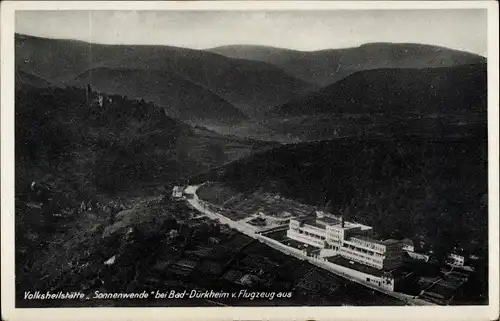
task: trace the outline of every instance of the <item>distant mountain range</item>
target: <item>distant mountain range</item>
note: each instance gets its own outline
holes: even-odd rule
[[[326,86],[354,73],[359,71],[386,68],[423,68],[448,67],[469,64],[478,64],[487,62],[485,57],[461,51],[435,46],[419,44],[399,43],[369,43],[353,48],[320,50],[308,52],[262,46],[244,45],[233,45],[214,48],[210,51],[234,58],[262,61],[276,65],[292,75],[305,81],[314,83],[320,86]]]
[[[336,49],[307,52],[260,46],[228,46],[205,50],[198,50],[165,46],[103,45],[71,40],[49,39],[17,34],[15,38],[16,46],[16,69],[18,81],[38,87],[57,86],[81,86],[90,84],[99,91],[150,101],[165,109],[167,115],[193,125],[202,125],[221,134],[267,140],[278,140],[285,142],[336,137],[339,128],[346,127],[350,134],[363,130],[364,125],[355,119],[350,123],[339,124],[339,115],[363,115],[367,117],[383,114],[411,114],[426,117],[432,114],[459,114],[473,112],[486,113],[486,57],[435,46],[415,44],[371,43],[354,48]]]
[[[82,80],[98,80],[81,74],[97,68],[108,68],[100,69],[101,85],[107,83],[104,89],[113,93],[130,91],[131,97],[134,93],[148,95],[156,104],[165,105],[167,95],[182,87],[188,87],[182,94],[193,95],[192,89],[198,91],[205,98],[183,97],[186,101],[177,109],[184,109],[179,113],[197,118],[206,116],[206,111],[214,110],[213,119],[220,118],[220,108],[211,108],[225,100],[238,107],[247,115],[259,115],[273,106],[284,102],[298,94],[317,87],[287,74],[281,69],[273,65],[261,62],[229,58],[214,53],[198,50],[165,46],[145,46],[89,44],[84,42],[71,40],[48,39],[17,34],[16,39],[16,67],[24,72],[36,75],[56,84],[80,84]],[[127,78],[146,80],[148,85],[118,76],[122,71],[112,71],[112,69],[126,69]],[[221,108],[229,112],[231,118],[238,114],[225,103],[221,103],[226,106]],[[188,103],[192,99],[202,102],[206,105],[202,107],[198,104],[192,105]],[[175,105],[179,99],[175,97],[167,106]],[[157,96],[163,88],[167,88],[163,97]],[[151,75],[151,79],[145,79],[145,75]],[[143,89],[150,86],[148,93]],[[166,79],[159,81],[159,76]],[[206,92],[211,91],[212,95]]]
[[[476,64],[451,67],[412,69],[380,69],[357,72],[327,87],[275,108],[276,113],[284,115],[311,115],[327,113],[332,114],[379,114],[410,113],[423,115],[438,114],[451,114],[467,112],[486,112],[487,102],[487,71],[486,64]]]

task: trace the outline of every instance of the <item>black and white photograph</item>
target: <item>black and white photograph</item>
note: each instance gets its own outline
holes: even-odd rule
[[[2,46],[12,46],[11,69],[2,50],[2,87],[2,232],[10,230],[9,245],[2,236],[2,262],[10,261],[12,289],[2,288],[2,300],[8,296],[14,310],[45,312],[49,308],[77,308],[73,320],[85,308],[235,308],[313,307],[318,308],[398,307],[402,320],[410,310],[482,306],[491,318],[498,315],[498,274],[498,241],[498,149],[498,98],[498,35],[491,37],[491,26],[498,26],[498,3],[478,2],[463,6],[365,7],[337,7],[326,0],[323,10],[304,2],[266,7],[265,1],[243,7],[191,3],[143,8],[139,4],[75,7],[64,1],[36,9],[33,3],[26,9],[18,2],[8,29],[2,31]]]

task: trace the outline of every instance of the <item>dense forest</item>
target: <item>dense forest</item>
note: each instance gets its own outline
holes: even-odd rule
[[[88,106],[83,88],[37,88],[23,84],[16,89],[16,193],[22,193],[32,181],[45,181],[60,185],[57,189],[74,193],[76,199],[87,199],[89,195],[103,195],[114,196],[145,184],[152,185],[177,181],[185,177],[249,153],[254,149],[267,148],[269,144],[251,140],[228,138],[212,133],[195,130],[186,124],[166,116],[163,110],[152,103],[142,100],[129,99],[125,96],[112,95],[104,108],[95,103]]]
[[[161,202],[161,197],[170,195],[171,187],[191,175],[245,155],[255,149],[268,148],[267,144],[256,141],[228,138],[200,129],[193,128],[166,116],[163,110],[152,103],[116,95],[107,96],[102,108],[97,101],[88,103],[84,88],[37,88],[19,81],[16,90],[15,134],[15,174],[16,215],[15,224],[16,246],[16,280],[21,298],[23,289],[40,290],[69,288],[78,289],[93,282],[104,260],[117,252],[130,252],[121,248],[128,242],[116,239],[127,225],[148,225],[148,238],[158,238],[140,246],[139,252],[153,255],[150,246],[163,237],[160,231],[170,226],[163,224],[181,210]],[[106,228],[113,230],[112,237],[101,237]],[[120,273],[129,273],[123,270],[116,271],[118,280]],[[123,217],[114,218],[121,212]],[[138,200],[146,203],[137,205]]]
[[[179,167],[180,163],[172,151],[179,136],[188,132],[188,128],[164,115],[161,110],[148,102],[128,100],[119,96],[112,96],[113,102],[109,107],[103,109],[98,106],[86,106],[84,89],[73,88],[63,89],[42,89],[30,88],[18,90],[16,94],[16,160],[18,184],[18,191],[22,191],[24,180],[44,180],[40,175],[52,173],[64,178],[69,185],[71,181],[76,189],[95,194],[96,190],[112,193],[121,189],[130,181],[146,181],[160,174],[162,166]]]
[[[304,143],[285,146],[240,160],[201,176],[193,177],[192,182],[211,181],[221,181],[240,191],[249,192],[260,188],[311,204],[319,206],[329,205],[333,211],[343,213],[353,220],[372,225],[382,238],[401,238],[406,237],[419,238],[436,247],[435,251],[443,252],[458,244],[476,252],[486,253],[484,248],[487,243],[487,149],[486,137],[452,138],[430,139],[417,136],[401,136],[389,138],[349,138],[313,143]]]
[[[457,114],[485,113],[487,104],[487,68],[485,63],[443,68],[403,69],[379,69],[357,72],[331,85],[275,108],[276,113],[286,115],[315,115],[323,113],[330,114],[352,114],[371,115],[380,113],[385,115],[404,114],[416,114],[424,117],[436,114],[452,115]]]
[[[371,225],[381,238],[414,238],[424,242],[441,264],[446,252],[457,245],[475,254],[487,263],[475,277],[487,283],[488,217],[487,65],[484,57],[438,47],[415,44],[369,44],[354,48],[305,52],[265,47],[233,46],[202,50],[161,46],[101,45],[69,40],[47,39],[17,34],[16,47],[15,127],[16,275],[18,298],[21,290],[98,288],[104,261],[118,253],[127,257],[114,272],[105,276],[116,290],[138,290],[160,250],[166,252],[172,246],[156,247],[177,224],[175,217],[192,215],[187,205],[169,199],[173,185],[217,181],[229,189],[244,193],[264,191],[344,215],[346,219]],[[90,83],[95,97],[90,101],[85,88]],[[191,233],[181,236],[187,243]]]

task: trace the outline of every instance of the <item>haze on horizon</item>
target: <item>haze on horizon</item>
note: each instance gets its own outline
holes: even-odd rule
[[[307,51],[352,47],[374,42],[419,43],[446,47],[478,54],[487,57],[487,12],[483,9],[455,9],[423,10],[351,10],[307,11],[81,11],[16,11],[16,33],[48,38],[71,39],[104,44],[151,45],[165,45],[198,49],[206,49],[228,45],[259,45]]]

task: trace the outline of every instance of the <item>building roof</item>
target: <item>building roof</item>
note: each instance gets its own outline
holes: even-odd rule
[[[324,222],[329,225],[336,225],[341,223],[341,219],[333,217],[325,216],[323,217],[318,217],[317,220],[318,221]]]
[[[405,245],[414,246],[414,242],[410,239],[409,238],[405,238],[400,241],[400,242]]]
[[[320,220],[330,225],[340,225],[342,220],[342,216],[333,215],[333,214],[322,211],[316,211],[316,217]],[[360,227],[362,231],[363,230],[369,230],[373,228],[370,226],[364,225],[357,222],[349,221],[345,220],[344,222],[345,226],[346,229]]]
[[[450,256],[455,256],[463,258],[465,258],[465,255],[460,253],[452,252],[451,252],[447,255]]]
[[[256,276],[251,274],[244,274],[238,281],[238,283],[243,284],[251,284],[259,280],[260,279]]]
[[[459,255],[457,256],[462,256],[466,257],[469,253],[462,247],[454,247],[450,252],[450,254]]]
[[[289,218],[291,217],[291,213],[290,213],[286,211],[283,211],[279,213],[275,216],[277,217],[282,218]]]
[[[227,271],[223,277],[223,278],[231,282],[233,282],[239,280],[243,274],[242,272],[235,270],[229,270],[228,273]]]
[[[310,218],[306,220],[300,221],[304,224],[320,228],[326,228],[327,224],[329,226],[335,226],[340,229],[342,223],[341,220],[338,220],[334,218],[329,218],[326,217],[322,218],[314,219],[316,218]],[[356,223],[345,221],[344,222],[344,227],[341,228],[344,230],[348,230],[353,229],[360,228],[363,230],[371,229],[371,227],[366,226]]]
[[[175,263],[175,264],[181,267],[188,268],[192,269],[193,268],[197,265],[197,263],[196,261],[188,260],[181,260]]]
[[[316,227],[321,228],[326,228],[326,225],[340,227],[342,223],[341,218],[324,212],[324,216],[318,217],[293,217],[290,219],[300,222],[301,224],[305,224]],[[356,222],[344,221],[344,225],[343,230],[347,230],[359,228],[363,231],[367,230],[371,230],[373,228],[370,226],[364,225]]]
[[[430,288],[428,289],[424,292],[431,295],[434,294],[443,298],[443,299],[447,299],[451,297],[456,290],[457,289],[452,287],[452,288],[442,285],[439,284],[439,282],[435,284]]]
[[[391,239],[386,239],[388,240],[384,240],[383,243],[384,244],[388,245],[395,244],[401,243],[400,242],[399,240]]]
[[[347,240],[357,239],[373,243],[383,245],[387,244],[385,242],[385,241],[378,240],[370,237],[358,235],[354,236],[351,237]]]
[[[325,228],[325,224],[320,223],[315,220],[317,219],[310,219],[308,220],[303,222],[303,224],[315,227],[324,229]]]
[[[370,226],[365,225],[361,224],[358,223],[358,224],[361,228],[361,230],[371,230],[374,229]]]
[[[303,223],[308,221],[313,219],[310,217],[296,216],[294,216],[289,219],[297,221],[300,223]]]
[[[359,263],[350,260],[343,257],[339,255],[334,256],[326,258],[329,262],[349,268],[357,271],[379,277],[386,275],[386,271],[381,270]]]
[[[349,238],[347,239],[350,240],[357,239],[373,243],[383,245],[390,245],[399,243],[400,241],[394,239],[382,240],[378,240],[371,237],[359,235],[356,235]]]
[[[212,248],[199,248],[193,251],[188,251],[185,253],[193,254],[200,257],[208,257],[212,256],[212,252],[213,252]]]

